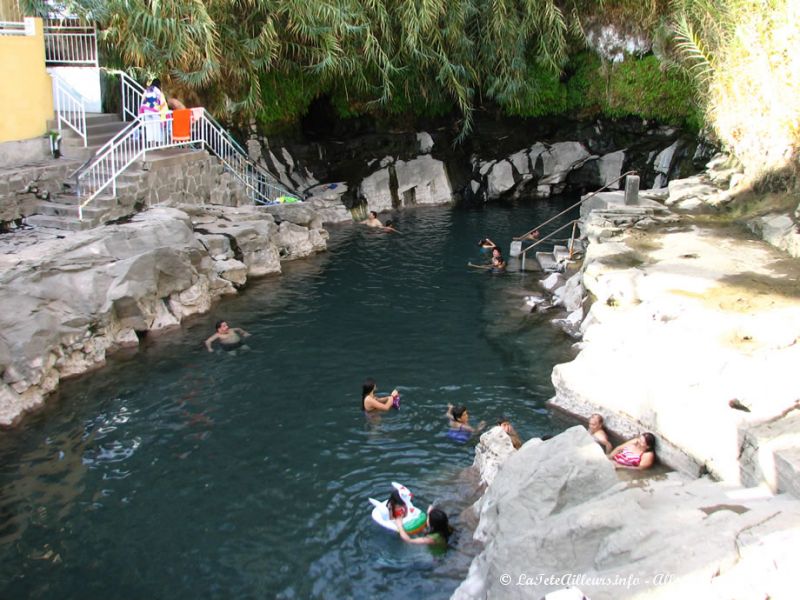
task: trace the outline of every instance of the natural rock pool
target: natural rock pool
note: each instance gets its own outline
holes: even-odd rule
[[[571,341],[545,319],[523,311],[523,295],[537,289],[538,274],[493,276],[464,266],[479,258],[477,241],[488,234],[507,252],[509,240],[560,211],[567,202],[557,199],[475,210],[434,208],[405,211],[395,221],[402,235],[378,233],[355,225],[332,229],[328,253],[284,266],[283,276],[261,280],[178,330],[145,342],[139,353],[116,359],[104,370],[64,384],[45,410],[0,436],[0,598],[447,598],[465,576],[475,548],[458,513],[474,499],[474,481],[461,472],[473,462],[472,444],[456,445],[446,437],[446,403],[467,405],[473,423],[508,415],[523,439],[559,430],[543,405],[552,394],[550,375],[553,365],[571,358]],[[371,521],[368,497],[386,498],[393,480],[408,484],[422,509],[435,500],[450,514],[458,531],[446,555],[437,557],[423,547],[409,546]],[[398,387],[402,394],[402,409],[369,419],[360,411],[360,388],[365,377],[375,377],[382,393]],[[251,332],[248,351],[207,353],[201,344],[219,318]]]

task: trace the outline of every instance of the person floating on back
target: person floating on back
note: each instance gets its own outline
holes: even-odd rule
[[[213,352],[212,344],[216,340],[222,349],[228,351],[234,350],[243,346],[242,338],[251,336],[250,334],[241,328],[230,328],[226,321],[222,320],[216,323],[216,332],[204,342],[208,352]]]

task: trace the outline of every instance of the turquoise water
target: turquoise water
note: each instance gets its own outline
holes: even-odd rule
[[[140,352],[115,358],[106,369],[66,383],[44,411],[27,419],[21,428],[0,434],[0,598],[447,598],[463,578],[477,548],[470,538],[470,524],[458,515],[474,498],[474,477],[464,470],[473,462],[472,445],[456,445],[445,436],[447,402],[468,405],[473,423],[508,415],[524,439],[559,429],[543,405],[551,395],[550,372],[554,364],[570,359],[570,340],[545,321],[522,310],[524,295],[536,289],[537,276],[511,273],[499,277],[466,268],[467,261],[478,259],[477,240],[488,234],[507,251],[509,239],[560,210],[563,203],[553,201],[477,210],[434,208],[408,211],[395,218],[402,235],[379,233],[355,226],[333,228],[328,252],[306,261],[285,264],[283,276],[253,282],[240,296],[222,301],[210,312],[161,337],[146,340]],[[433,556],[425,547],[409,546],[371,521],[368,497],[386,498],[393,480],[408,484],[422,510],[434,500],[450,514],[457,529],[451,549],[443,556]],[[367,419],[360,410],[360,389],[364,377],[374,377],[383,393],[397,386],[402,394],[402,410]],[[220,317],[252,333],[247,351],[207,353],[201,344]]]

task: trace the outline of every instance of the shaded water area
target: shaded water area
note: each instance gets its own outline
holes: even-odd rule
[[[465,266],[478,258],[477,240],[488,234],[507,251],[509,239],[558,212],[566,202],[550,200],[480,209],[422,208],[397,215],[396,226],[403,235],[377,233],[358,226],[332,228],[329,251],[306,261],[284,264],[283,276],[255,281],[238,297],[227,299],[179,330],[145,341],[140,352],[114,359],[106,369],[66,383],[44,411],[27,419],[19,429],[0,434],[0,598],[447,598],[463,578],[477,548],[459,514],[474,498],[474,478],[463,472],[473,461],[473,444],[457,445],[445,436],[447,402],[468,405],[473,423],[507,415],[525,439],[560,429],[543,406],[552,393],[549,375],[554,364],[571,359],[570,340],[546,320],[523,311],[523,295],[537,289],[538,274],[509,273],[498,277]],[[437,501],[452,517],[457,530],[451,549],[439,557],[424,547],[406,545],[371,521],[368,497],[386,498],[393,480],[409,485],[420,508]],[[398,387],[402,394],[402,409],[369,419],[360,411],[360,388],[364,377],[375,377],[382,393]],[[247,351],[207,353],[201,344],[220,317],[251,332]]]

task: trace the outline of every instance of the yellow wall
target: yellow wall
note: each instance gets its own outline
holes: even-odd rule
[[[53,118],[52,82],[46,71],[42,19],[35,18],[36,34],[32,36],[16,35],[12,36],[0,35],[0,116],[0,143],[9,141],[24,140],[41,136],[47,132],[47,120]]]

